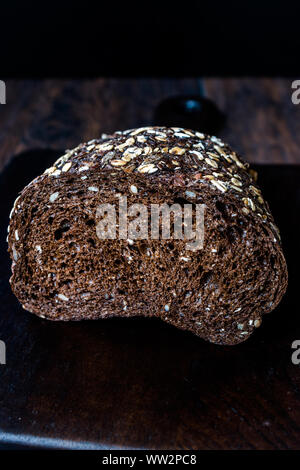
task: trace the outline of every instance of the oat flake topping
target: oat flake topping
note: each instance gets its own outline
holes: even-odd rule
[[[229,194],[241,200],[243,206],[242,210],[245,215],[252,214],[261,218],[262,222],[268,222],[272,230],[279,240],[279,232],[276,226],[270,220],[271,216],[260,190],[256,185],[256,173],[249,168],[249,164],[241,159],[230,147],[215,136],[210,136],[194,131],[181,128],[151,127],[143,127],[136,129],[130,129],[123,132],[119,131],[111,135],[103,134],[100,139],[95,139],[87,143],[81,144],[58,159],[53,166],[44,172],[49,178],[61,176],[69,172],[78,173],[87,172],[95,167],[128,173],[138,173],[147,177],[158,177],[166,173],[172,173],[179,178],[183,175],[189,175],[189,187],[197,187],[200,183],[210,185],[213,190]]]

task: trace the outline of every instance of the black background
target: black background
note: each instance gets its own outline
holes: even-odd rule
[[[86,1],[56,0],[40,2],[11,0],[1,2],[0,18],[1,78],[12,77],[26,77],[65,76],[72,77],[95,76],[141,76],[236,75],[272,75],[289,76],[298,74],[299,68],[300,34],[299,27],[299,5],[284,1],[235,1],[189,0],[179,1],[148,0],[118,2],[114,1]]]

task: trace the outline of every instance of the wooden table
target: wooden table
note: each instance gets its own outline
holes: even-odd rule
[[[0,293],[0,338],[7,344],[7,364],[0,366],[0,441],[56,448],[245,449],[300,449],[300,368],[291,362],[291,343],[300,337],[298,290],[299,266],[299,194],[300,166],[292,165],[300,162],[300,107],[291,103],[291,79],[204,79],[205,94],[216,102],[226,114],[227,120],[221,135],[251,162],[271,165],[261,167],[261,183],[281,228],[290,274],[289,290],[279,308],[266,319],[263,326],[246,342],[235,347],[222,347],[209,344],[191,335],[155,320],[139,319],[119,319],[91,322],[59,324],[40,319],[23,311],[8,288],[9,264],[4,241],[9,210],[18,190],[56,156],[55,150],[75,146],[78,142],[95,137],[104,132],[153,124],[153,109],[164,97],[185,93],[198,94],[202,85],[198,79],[138,80],[97,79],[81,81],[7,81],[7,105],[0,106],[0,163],[2,168],[11,161],[0,177]],[[18,159],[12,159],[13,155],[27,151]],[[40,152],[29,153],[34,148]]]

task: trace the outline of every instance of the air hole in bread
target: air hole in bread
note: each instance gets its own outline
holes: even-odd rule
[[[60,225],[59,229],[57,229],[54,233],[54,238],[57,240],[61,239],[64,233],[65,233],[70,230],[70,224],[68,220],[63,220]]]
[[[212,271],[206,271],[208,272],[204,272],[200,280],[201,287],[202,286],[204,286],[208,284],[212,281],[214,274]]]
[[[86,224],[87,225],[93,227],[91,226],[95,226],[95,221],[93,219],[89,219],[85,222]]]
[[[88,238],[88,240],[87,240],[90,245],[94,248],[96,247],[96,243],[94,239],[92,238]]]

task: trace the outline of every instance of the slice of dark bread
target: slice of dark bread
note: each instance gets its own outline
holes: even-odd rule
[[[264,314],[273,310],[279,303],[287,287],[287,270],[278,230],[256,183],[255,174],[242,159],[218,138],[179,128],[149,127],[121,132],[82,144],[67,153],[42,175],[26,186],[12,208],[8,240],[12,266],[11,286],[13,291],[25,309],[43,318],[54,320],[75,320],[105,318],[115,316],[154,316],[183,329],[189,330],[203,338],[218,344],[236,344],[247,339],[260,324]],[[121,196],[128,196],[128,205],[138,202],[146,205],[182,203],[205,204],[203,250],[186,251],[186,240],[170,239],[126,239],[104,240],[97,237],[97,208],[104,203],[116,204]]]

